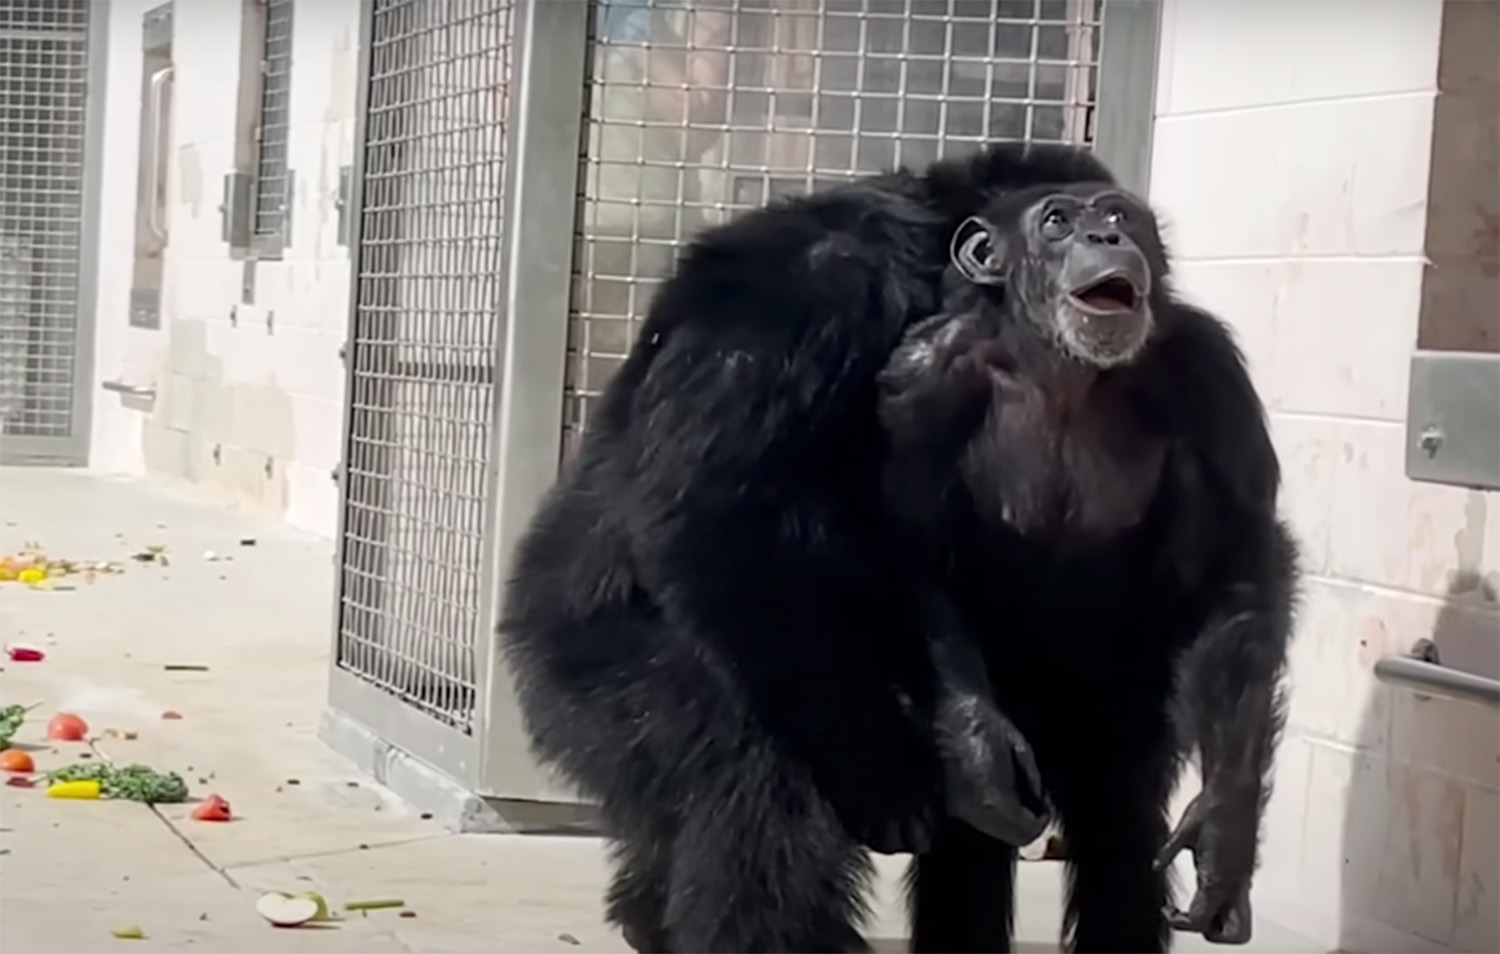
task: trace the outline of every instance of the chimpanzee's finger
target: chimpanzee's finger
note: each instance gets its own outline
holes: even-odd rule
[[[1163,846],[1157,856],[1155,862],[1155,868],[1159,871],[1166,869],[1184,849],[1189,847],[1196,839],[1198,832],[1198,825],[1190,823],[1189,819],[1185,816]]]
[[[1252,917],[1250,901],[1247,895],[1237,894],[1210,922],[1203,933],[1205,938],[1213,943],[1229,945],[1242,945],[1248,943],[1252,936]]]
[[[1165,909],[1165,914],[1169,924],[1173,930],[1194,933],[1198,933],[1200,929],[1197,922],[1189,911],[1184,911],[1169,901]]]
[[[1201,828],[1204,812],[1200,796],[1195,798],[1186,808],[1176,827],[1172,832],[1158,854],[1155,863],[1156,870],[1163,870],[1169,866],[1183,849],[1191,846],[1196,840]]]

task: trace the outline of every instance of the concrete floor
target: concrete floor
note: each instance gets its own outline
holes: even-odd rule
[[[605,869],[600,843],[594,838],[451,834],[426,821],[327,749],[315,735],[324,700],[332,581],[330,546],[267,523],[143,485],[70,471],[0,468],[0,554],[34,540],[56,559],[121,561],[124,573],[47,590],[0,582],[0,642],[36,645],[48,654],[42,663],[3,662],[0,703],[41,703],[21,735],[43,770],[84,758],[139,762],[183,773],[196,797],[215,792],[230,801],[237,819],[227,825],[190,821],[191,804],[150,809],[136,804],[47,799],[41,789],[3,788],[0,804],[0,950],[20,952],[178,951],[474,952],[625,951],[598,913]],[[333,903],[386,897],[404,899],[409,916],[385,909],[317,929],[277,930],[255,915],[254,900],[263,890],[320,891]],[[1023,864],[1018,932],[1022,951],[1054,951],[1060,911],[1060,869],[1053,863]],[[871,935],[881,950],[904,951],[903,922],[893,887],[902,862],[886,858]],[[90,722],[93,743],[45,744],[44,723],[57,710],[78,713]],[[1314,952],[1317,946],[1262,922],[1249,952]],[[130,560],[147,546],[165,546],[167,567]],[[139,925],[147,940],[117,940],[112,930]],[[1183,937],[1179,951],[1215,950],[1200,939]],[[111,729],[139,733],[135,739],[102,737]],[[206,671],[168,671],[182,664],[208,667]]]

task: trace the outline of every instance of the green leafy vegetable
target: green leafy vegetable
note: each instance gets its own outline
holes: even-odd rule
[[[9,748],[14,736],[24,722],[27,712],[33,707],[18,705],[0,706],[0,749]]]
[[[48,785],[58,782],[92,780],[100,783],[101,793],[106,797],[152,804],[180,803],[186,801],[189,795],[187,784],[176,772],[163,773],[139,764],[117,767],[102,763],[87,762],[63,767],[47,774]]]

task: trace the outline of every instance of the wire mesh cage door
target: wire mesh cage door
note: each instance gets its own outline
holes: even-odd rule
[[[1088,142],[1091,136],[1101,0],[594,0],[579,239],[565,387],[564,453],[571,453],[588,424],[590,406],[624,358],[656,287],[668,272],[679,248],[694,231],[770,199],[905,165],[916,167],[999,140]]]
[[[475,763],[477,709],[485,690],[478,660],[486,633],[485,529],[489,521],[492,400],[497,383],[497,348],[503,329],[501,248],[506,110],[510,69],[511,0],[377,0],[364,4],[361,135],[357,143],[356,214],[342,495],[335,666],[330,703],[461,781],[471,781]]]
[[[87,456],[87,363],[93,322],[85,319],[83,289],[93,281],[84,261],[86,166],[89,159],[90,3],[86,0],[0,0],[0,461],[84,464]]]

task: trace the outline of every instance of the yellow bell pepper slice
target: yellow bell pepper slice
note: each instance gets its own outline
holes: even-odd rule
[[[48,787],[46,793],[49,798],[85,799],[99,799],[101,795],[101,787],[98,780],[78,780],[57,783]]]

